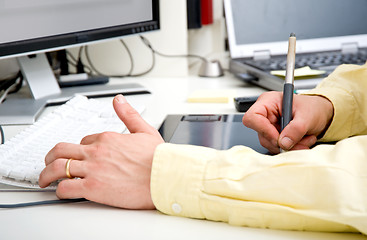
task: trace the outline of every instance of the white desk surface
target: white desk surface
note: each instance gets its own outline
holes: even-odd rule
[[[128,239],[212,239],[252,239],[261,240],[270,239],[274,240],[283,239],[331,239],[335,240],[348,239],[367,239],[367,237],[360,234],[347,234],[283,231],[264,229],[257,229],[233,226],[223,223],[169,216],[164,215],[157,211],[139,211],[120,209],[89,202],[43,206],[14,209],[0,209],[0,239]],[[251,96],[258,95],[265,90],[247,85],[231,76],[227,76],[219,78],[182,77],[178,78],[151,78],[115,79],[111,82],[138,82],[145,86],[151,91],[152,95],[127,96],[129,102],[145,103],[146,109],[142,115],[150,124],[158,128],[167,114],[198,113],[236,113],[233,102],[225,103],[187,103],[186,100],[188,95],[197,89],[230,89],[235,90],[237,96]],[[16,203],[43,200],[56,199],[54,192],[5,192],[0,190],[0,204]],[[25,126],[7,126],[5,130],[6,138],[13,136]],[[111,101],[112,98],[107,98],[103,101]],[[5,187],[0,185],[0,189]]]

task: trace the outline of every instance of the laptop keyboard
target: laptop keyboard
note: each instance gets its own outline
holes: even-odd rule
[[[367,59],[367,49],[362,49],[355,53],[344,54],[339,51],[337,52],[311,53],[313,54],[300,54],[296,55],[296,68],[300,68],[305,66],[309,66],[313,69],[317,69],[322,70],[331,71],[339,65],[344,64],[356,64],[361,65],[365,63]],[[273,56],[269,59],[264,60],[242,59],[242,62],[265,71],[281,70],[285,70],[286,66],[286,55],[282,56]]]

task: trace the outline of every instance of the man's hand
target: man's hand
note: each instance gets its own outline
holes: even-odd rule
[[[280,121],[282,109],[282,92],[266,92],[259,97],[257,101],[244,115],[243,120],[244,125],[257,131],[261,145],[268,149],[272,153],[279,153],[279,147],[286,150],[308,149],[315,144],[319,135],[324,132],[329,125],[333,116],[333,107],[331,102],[327,99],[320,96],[294,95],[293,102],[293,119],[284,129],[280,134]]]
[[[153,209],[154,207],[151,197],[150,190],[150,179],[152,163],[154,152],[157,146],[164,142],[158,131],[146,123],[136,111],[128,104],[123,96],[119,95],[114,98],[113,105],[117,114],[127,127],[131,134],[122,134],[111,132],[107,132],[88,136],[83,139],[80,144],[60,143],[55,146],[47,155],[45,159],[46,165],[40,176],[39,181],[40,187],[45,187],[56,180],[63,179],[58,185],[56,193],[59,198],[85,198],[100,203],[123,208],[136,209]],[[74,178],[70,179],[66,179],[66,161],[71,158],[73,159],[70,163],[70,175]]]

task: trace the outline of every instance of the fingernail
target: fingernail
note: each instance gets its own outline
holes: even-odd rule
[[[126,103],[127,102],[124,96],[120,94],[119,94],[115,96],[116,101],[119,103]]]
[[[287,137],[283,137],[280,141],[280,144],[282,148],[288,150],[292,148],[294,144],[294,143],[291,139]]]

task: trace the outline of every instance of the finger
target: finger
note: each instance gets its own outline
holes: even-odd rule
[[[114,138],[110,136],[115,134],[120,135],[120,133],[113,132],[109,132],[108,131],[104,132],[90,135],[87,136],[82,139],[80,144],[83,145],[89,145],[94,143],[98,141],[102,137],[107,136],[104,139],[108,140]]]
[[[295,118],[286,126],[280,134],[279,138],[278,143],[281,148],[285,150],[290,150],[294,146],[297,144],[304,138],[308,131],[308,127],[306,122],[301,118]]]
[[[317,142],[317,137],[314,135],[308,135],[304,137],[299,143],[299,144],[307,146],[310,148],[311,147]]]
[[[98,135],[100,134],[94,134],[86,136],[81,140],[80,144],[85,145],[89,145],[95,142],[98,138]]]
[[[63,178],[67,178],[66,171],[66,164],[68,160],[66,159],[57,159],[51,163],[44,168],[39,177],[39,186],[42,188],[46,187],[51,184],[51,183]],[[71,176],[74,177],[80,177],[82,178],[86,176],[86,171],[85,162],[83,161],[76,160],[72,160],[69,165],[69,171]]]
[[[293,151],[294,150],[302,150],[309,149],[311,148],[305,145],[299,144],[300,143],[296,144],[291,150]]]
[[[152,131],[152,127],[144,121],[144,120],[137,111],[128,104],[126,100],[123,96],[119,94],[119,95],[115,96],[114,100],[113,101],[113,105],[116,112],[119,117],[124,123],[130,132],[131,133],[137,133],[142,132],[151,133]]]
[[[275,145],[270,141],[266,138],[262,137],[264,136],[259,135],[259,141],[261,145],[265,148],[269,150],[270,153],[275,154],[279,153],[280,152],[279,147],[277,144]]]
[[[57,143],[54,148],[51,149],[45,157],[45,160],[46,166],[57,159],[62,158],[70,159],[68,158],[79,159],[83,159],[84,157],[82,148],[84,147],[78,144],[66,143]]]
[[[277,147],[278,143],[279,133],[277,129],[268,119],[261,115],[257,114],[253,114],[246,116],[247,112],[243,117],[243,121],[244,125],[248,127],[253,129],[258,132],[259,138],[260,140],[260,136],[268,140],[272,146],[273,147]]]
[[[265,93],[261,95],[255,104],[244,114],[243,119],[243,124],[248,127],[251,128],[270,140],[271,140],[273,145],[277,147],[277,143],[279,135],[279,118],[280,108],[279,104],[281,100],[281,95],[276,92],[268,92],[270,93]]]
[[[85,197],[84,194],[84,185],[85,179],[65,179],[59,183],[56,190],[56,194],[58,198],[63,199],[81,198]]]

